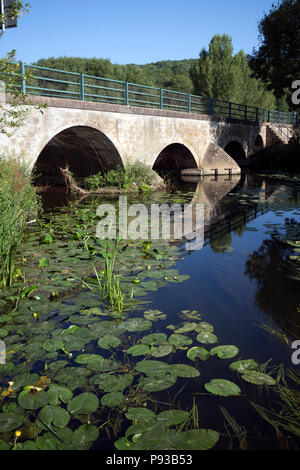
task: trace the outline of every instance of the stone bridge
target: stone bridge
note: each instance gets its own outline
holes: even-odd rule
[[[190,113],[76,100],[34,96],[30,96],[31,105],[42,102],[47,104],[47,108],[42,112],[33,106],[29,106],[29,111],[23,126],[11,137],[0,134],[0,153],[13,153],[18,156],[23,155],[31,169],[35,169],[43,178],[43,183],[59,183],[61,178],[60,168],[68,166],[75,176],[82,178],[95,173],[115,168],[119,165],[138,160],[151,165],[157,172],[201,168],[205,174],[228,174],[239,174],[243,165],[247,164],[249,157],[259,149],[273,144],[278,136],[277,124],[244,121]],[[287,140],[292,131],[292,126],[280,124],[281,140]]]

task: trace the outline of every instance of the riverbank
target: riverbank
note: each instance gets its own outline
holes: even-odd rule
[[[255,155],[251,157],[249,168],[252,170],[269,170],[271,169],[284,171],[299,172],[300,170],[300,143],[290,143],[286,144],[275,145],[258,151]]]

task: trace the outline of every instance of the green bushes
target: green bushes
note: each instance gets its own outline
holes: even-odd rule
[[[138,161],[132,164],[127,164],[124,168],[120,166],[106,173],[100,173],[90,176],[85,179],[85,185],[88,190],[94,191],[103,188],[112,187],[125,190],[128,189],[146,190],[157,184],[159,178],[157,174],[153,171],[151,167],[141,162]]]
[[[8,158],[0,155],[0,254],[0,286],[6,287],[11,285],[14,277],[16,256],[20,246],[23,237],[27,222],[29,218],[35,215],[39,207],[37,195],[31,183],[31,179],[30,174],[24,165],[12,156]]]

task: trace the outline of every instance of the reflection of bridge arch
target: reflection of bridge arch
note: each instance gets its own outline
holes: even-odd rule
[[[111,140],[101,131],[90,126],[76,125],[64,129],[57,133],[49,140],[41,151],[35,164],[35,170],[38,176],[38,181],[43,183],[58,184],[64,184],[64,180],[60,169],[69,168],[76,178],[84,178],[89,175],[108,171],[124,164],[117,149]]]

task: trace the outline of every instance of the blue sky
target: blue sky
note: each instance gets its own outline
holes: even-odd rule
[[[202,47],[207,47],[212,36],[217,33],[231,35],[235,51],[242,49],[249,54],[258,43],[257,25],[264,13],[270,10],[273,0],[252,0],[248,2],[241,0],[157,0],[143,0],[28,0],[32,6],[30,14],[25,14],[17,29],[9,29],[0,41],[1,55],[16,48],[18,59],[30,63],[42,58],[65,56],[97,57],[108,58],[114,63],[124,64],[129,63],[141,64],[169,59],[174,60],[198,57]]]

